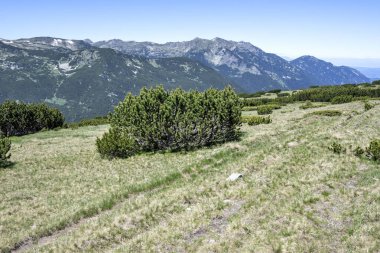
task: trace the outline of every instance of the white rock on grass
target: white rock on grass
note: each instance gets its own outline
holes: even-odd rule
[[[232,173],[227,179],[227,181],[233,181],[237,180],[237,179],[242,177],[244,175],[237,173]]]
[[[290,142],[286,145],[291,148],[294,147],[298,146],[299,144],[300,143],[293,141],[295,142]]]

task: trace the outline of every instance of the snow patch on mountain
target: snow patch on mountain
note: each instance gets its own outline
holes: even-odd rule
[[[53,46],[61,46],[62,44],[62,40],[60,39],[53,39],[52,43],[50,44]]]
[[[65,72],[66,71],[70,71],[75,70],[75,68],[69,65],[71,64],[68,62],[60,62],[58,65],[59,69]]]
[[[187,64],[180,64],[182,65],[178,65],[182,68],[183,68],[184,72],[188,73],[191,69],[191,68],[192,67]]]
[[[149,62],[153,67],[158,68],[161,66],[157,63],[156,59],[149,59]]]

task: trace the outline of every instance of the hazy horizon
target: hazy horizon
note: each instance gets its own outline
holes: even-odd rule
[[[207,38],[219,37],[230,40],[251,42],[265,51],[291,57],[308,54],[321,58],[380,58],[380,35],[376,32],[379,27],[377,18],[380,7],[380,2],[375,0],[349,1],[338,0],[334,1],[303,1],[299,0],[281,1],[277,0],[267,1],[257,1],[237,0],[232,3],[226,0],[194,1],[151,0],[129,1],[110,1],[100,0],[52,2],[45,0],[37,0],[32,2],[25,0],[18,1],[3,1],[0,13],[2,17],[2,25],[0,29],[0,37],[11,39],[34,37],[44,35],[55,37],[82,39],[89,38],[96,41],[118,38],[124,40],[151,41],[162,43],[168,41],[179,41],[190,40],[196,37]]]
[[[367,59],[371,58],[380,59],[380,43],[373,43],[380,40],[380,35],[377,31],[380,26],[377,13],[380,8],[380,2],[375,0],[353,1],[345,1],[341,0],[331,1],[324,0],[311,2],[298,0],[282,1],[277,0],[267,1],[250,1],[244,0],[236,1],[216,0],[204,1],[174,1],[170,0],[112,1],[99,0],[89,1],[53,1],[42,0],[30,1],[23,0],[19,1],[3,1],[0,13],[3,19],[0,31],[0,38],[11,39],[45,36],[79,39],[88,38],[95,41],[114,39],[146,41],[161,43],[169,41],[184,41],[199,37],[208,39],[219,37],[229,40],[249,42],[265,51],[294,58],[303,55],[312,55],[322,59],[333,58]]]

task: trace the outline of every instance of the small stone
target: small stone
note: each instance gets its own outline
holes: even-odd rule
[[[290,148],[298,146],[300,144],[297,142],[290,142],[286,145],[288,145],[289,148],[290,146]]]
[[[237,180],[237,179],[242,177],[244,175],[237,173],[232,173],[227,179],[227,181],[233,181]]]

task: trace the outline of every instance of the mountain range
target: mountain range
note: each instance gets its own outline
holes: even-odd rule
[[[101,48],[111,48],[127,54],[138,55],[151,58],[186,57],[200,62],[212,68],[248,92],[278,88],[285,89],[295,89],[308,87],[312,84],[317,85],[355,83],[365,82],[369,80],[358,71],[352,68],[346,67],[337,67],[311,56],[303,56],[292,61],[288,61],[274,54],[267,53],[247,42],[240,42],[230,41],[219,38],[215,38],[211,40],[197,38],[193,40],[182,42],[169,42],[164,44],[160,44],[148,42],[141,42],[114,40],[96,42],[91,44]]]
[[[136,94],[144,86],[152,86],[161,84],[170,89],[176,88],[204,90],[210,87],[221,88],[229,84],[233,86],[237,92],[252,92],[273,89],[296,89],[305,88],[311,85],[324,85],[369,82],[368,78],[356,70],[348,67],[338,67],[311,56],[304,56],[294,60],[288,61],[274,54],[267,53],[249,43],[229,41],[219,38],[209,40],[197,38],[187,42],[170,42],[163,44],[115,40],[93,42],[89,40],[73,40],[45,37],[38,37],[26,39],[10,40],[0,39],[0,103],[8,99],[30,102],[46,102],[62,110],[68,121],[72,121],[107,114],[129,92]]]

